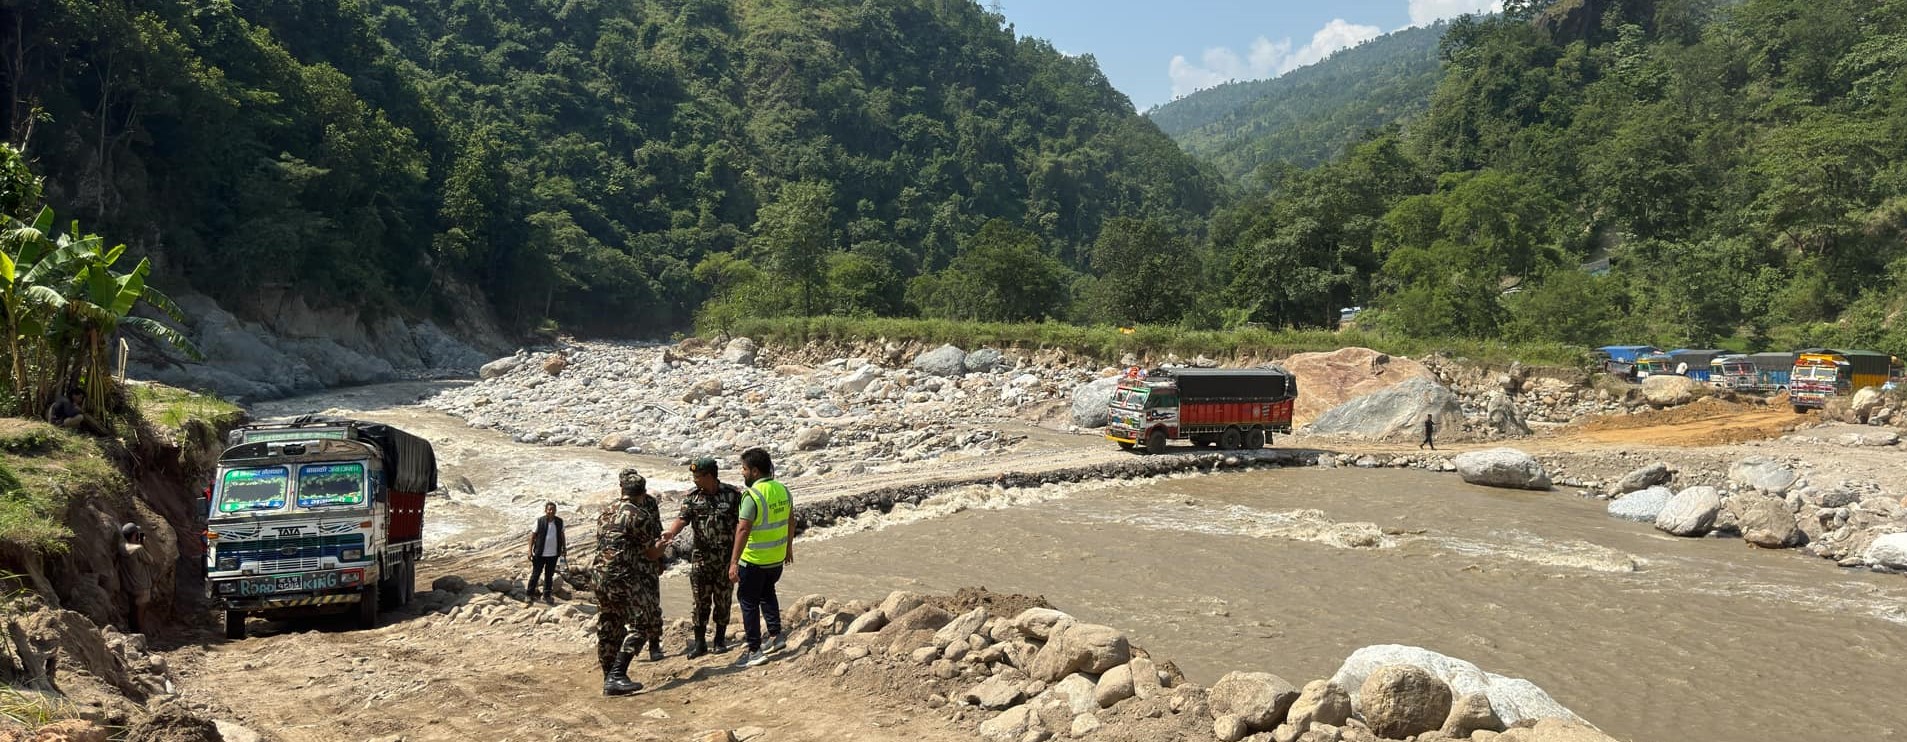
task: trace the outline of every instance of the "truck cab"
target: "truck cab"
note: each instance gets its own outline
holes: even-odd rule
[[[380,607],[404,605],[412,595],[415,564],[422,555],[421,526],[423,490],[395,470],[387,427],[381,440],[352,422],[288,426],[253,426],[234,432],[234,443],[220,457],[208,499],[206,568],[208,596],[225,611],[227,636],[242,639],[248,615],[282,616],[354,611],[360,627],[375,627]],[[434,488],[434,456],[411,454],[429,466],[429,484]]]

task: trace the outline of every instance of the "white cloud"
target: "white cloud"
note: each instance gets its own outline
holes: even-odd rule
[[[1234,80],[1246,80],[1280,76],[1292,70],[1321,61],[1334,52],[1380,36],[1383,32],[1379,27],[1354,24],[1335,18],[1314,34],[1309,43],[1297,48],[1289,38],[1274,42],[1262,35],[1253,41],[1244,57],[1226,46],[1207,49],[1196,65],[1181,55],[1174,56],[1169,64],[1168,71],[1175,97]]]
[[[1408,0],[1408,11],[1412,26],[1428,25],[1438,20],[1454,18],[1467,13],[1490,13],[1499,12],[1502,8],[1502,0]]]

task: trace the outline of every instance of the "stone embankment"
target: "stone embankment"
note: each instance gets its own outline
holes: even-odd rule
[[[1545,742],[1610,740],[1528,681],[1489,674],[1471,664],[1419,648],[1392,645],[1369,647],[1352,654],[1332,677],[1298,685],[1267,671],[1233,671],[1208,688],[1186,680],[1171,662],[1153,658],[1116,628],[1088,623],[1051,608],[987,604],[964,592],[951,598],[895,591],[877,606],[808,595],[787,609],[796,663],[845,687],[893,689],[976,731],[981,738],[1001,742],[1038,742],[1069,737],[1127,742],[1169,739],[1268,742],[1495,740],[1499,742]]]

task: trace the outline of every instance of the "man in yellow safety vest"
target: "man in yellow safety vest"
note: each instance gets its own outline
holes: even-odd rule
[[[747,649],[733,664],[738,667],[758,666],[766,662],[766,654],[784,649],[779,602],[774,589],[785,565],[793,563],[792,534],[792,502],[787,488],[774,479],[773,463],[768,453],[760,448],[751,448],[741,454],[743,478],[748,485],[740,504],[739,518],[732,548],[730,574],[741,608]],[[762,619],[766,620],[769,643],[764,651],[761,630]]]

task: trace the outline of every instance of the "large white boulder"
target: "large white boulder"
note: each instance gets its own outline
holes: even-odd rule
[[[1656,375],[1645,379],[1642,385],[1642,395],[1652,406],[1659,407],[1679,406],[1692,402],[1704,389],[1700,383],[1687,377],[1672,375]]]
[[[1071,399],[1071,416],[1074,425],[1083,428],[1097,428],[1107,426],[1109,407],[1119,381],[1117,377],[1108,377],[1075,387]]]
[[[1447,388],[1428,378],[1414,377],[1377,392],[1352,399],[1326,412],[1305,429],[1310,433],[1376,440],[1414,440],[1421,439],[1425,417],[1433,419],[1439,437],[1454,436],[1462,427],[1463,417],[1461,400]]]
[[[912,361],[912,367],[929,374],[945,377],[960,377],[965,371],[966,353],[959,348],[949,344],[921,354]]]
[[[1900,570],[1907,570],[1907,533],[1896,533],[1880,536],[1867,549],[1862,556],[1868,565]]]
[[[1508,727],[1525,720],[1552,719],[1580,721],[1579,717],[1528,680],[1507,677],[1486,672],[1471,663],[1418,647],[1402,645],[1375,645],[1359,649],[1348,657],[1330,680],[1351,692],[1353,706],[1358,708],[1359,694],[1366,679],[1380,668],[1390,665],[1408,665],[1424,669],[1446,683],[1456,697],[1474,694],[1485,694],[1498,718]]]
[[[1612,517],[1636,522],[1653,524],[1674,496],[1671,490],[1665,487],[1655,486],[1629,493],[1608,503],[1607,512]]]
[[[1782,462],[1759,456],[1749,456],[1730,466],[1729,475],[1731,482],[1748,489],[1774,496],[1785,495],[1797,482],[1799,475],[1794,469]]]
[[[1460,454],[1454,458],[1453,465],[1465,482],[1484,486],[1536,490],[1548,490],[1551,485],[1551,480],[1539,462],[1527,453],[1511,448],[1499,448]]]
[[[1654,522],[1658,529],[1676,536],[1702,536],[1711,529],[1722,507],[1722,502],[1719,492],[1714,487],[1699,486],[1686,489],[1672,497],[1657,515]]]

